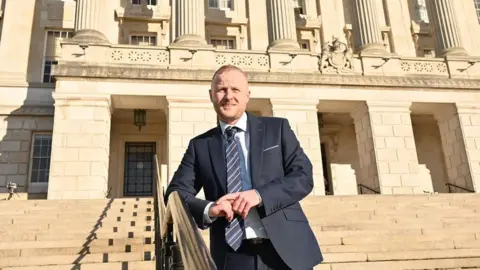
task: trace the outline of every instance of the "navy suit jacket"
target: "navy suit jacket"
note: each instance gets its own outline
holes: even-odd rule
[[[257,117],[248,113],[248,127],[250,135],[250,162],[252,185],[259,193],[263,202],[262,206],[257,206],[258,213],[272,244],[285,263],[295,270],[310,269],[323,261],[323,257],[313,232],[299,202],[311,192],[313,188],[312,164],[302,149],[287,120],[282,118],[268,117]],[[218,126],[192,139],[189,144],[180,165],[166,191],[165,200],[168,201],[168,197],[173,191],[177,191],[184,200],[200,229],[210,228],[210,251],[218,269],[223,269],[228,247],[225,240],[225,229],[227,222],[225,218],[219,218],[210,225],[204,224],[203,217],[204,209],[210,201],[215,201],[227,193],[226,182],[225,158],[220,127]],[[206,200],[194,197],[203,187]]]

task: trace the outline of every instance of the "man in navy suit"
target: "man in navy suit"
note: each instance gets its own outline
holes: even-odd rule
[[[245,111],[250,97],[247,74],[236,66],[222,66],[214,75],[211,83],[210,98],[219,119],[218,126],[194,138],[190,142],[180,165],[166,191],[166,202],[173,191],[177,191],[184,200],[200,229],[210,228],[210,251],[218,269],[233,270],[285,270],[289,269],[300,270],[311,269],[324,260],[315,236],[299,203],[313,190],[312,165],[291,129],[288,120],[274,117],[257,117]],[[205,200],[194,197],[204,188]]]

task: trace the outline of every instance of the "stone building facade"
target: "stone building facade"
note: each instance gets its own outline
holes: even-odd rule
[[[480,192],[480,37],[480,1],[475,0],[196,0],[0,0],[0,192],[7,193],[6,184],[13,181],[21,198],[40,198],[57,199],[147,196],[152,194],[156,154],[165,186],[179,164],[190,138],[216,125],[216,116],[208,98],[209,83],[215,69],[225,64],[233,64],[248,71],[252,96],[248,110],[256,115],[286,117],[314,165],[315,187],[311,195],[353,195],[367,193],[396,194],[420,194],[434,192]]]

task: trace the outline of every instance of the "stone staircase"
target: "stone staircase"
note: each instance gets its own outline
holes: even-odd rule
[[[326,261],[314,269],[319,270],[439,270],[480,269],[480,194],[438,194],[434,195],[376,195],[309,197],[302,204],[321,246]],[[107,200],[0,201],[0,270],[73,270],[107,269],[132,270],[155,269],[153,206],[153,199],[105,199]],[[202,231],[205,240],[208,245],[208,231]]]
[[[310,197],[304,200],[302,204],[324,253],[325,262],[315,268],[317,270],[427,270],[480,269],[480,194],[438,194],[434,195],[374,195]],[[205,240],[208,244],[208,231],[202,231]]]
[[[18,200],[0,201],[0,270],[70,270],[74,269],[83,270],[134,270],[155,269],[154,226],[154,207],[152,198],[128,199],[82,200],[46,200],[24,201]]]

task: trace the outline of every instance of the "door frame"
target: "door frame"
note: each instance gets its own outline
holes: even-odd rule
[[[155,156],[158,152],[158,147],[157,142],[153,141],[126,141],[124,142],[123,165],[123,172],[124,170],[122,181],[122,187],[123,191],[121,195],[123,196],[121,197],[150,197],[154,195],[155,180],[157,171],[155,170],[157,169],[155,163]],[[129,144],[148,144],[153,146],[152,169],[152,173],[151,177],[152,177],[151,195],[126,195],[125,192],[126,177],[125,176],[128,169],[126,162],[127,160],[127,154],[128,148],[127,148]]]

